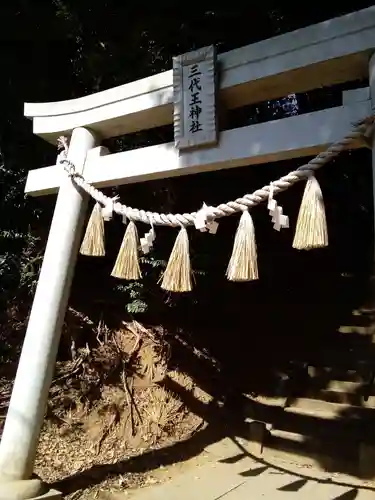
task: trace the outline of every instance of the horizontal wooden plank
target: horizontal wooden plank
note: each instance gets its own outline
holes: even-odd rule
[[[375,47],[375,6],[366,9],[244,47],[220,55],[220,102],[228,109],[283,96],[293,92],[301,92],[324,86],[355,80],[367,76],[369,55]],[[73,128],[80,126],[89,126],[103,137],[110,137],[169,124],[173,122],[173,76],[171,70],[150,77],[74,100],[46,103],[26,103],[24,112],[27,117],[33,118],[33,132],[53,143],[59,135],[70,133]]]
[[[208,149],[179,153],[174,147],[174,143],[164,144],[102,156],[95,154],[88,155],[83,176],[97,187],[105,187],[202,172],[248,165],[253,165],[316,154],[326,148],[329,144],[342,138],[351,128],[351,123],[371,114],[370,100],[321,111],[227,131],[221,133],[219,146]],[[35,170],[29,171],[25,192],[35,196],[57,192],[61,179],[61,167],[52,166]]]

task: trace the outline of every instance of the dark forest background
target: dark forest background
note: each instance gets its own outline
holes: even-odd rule
[[[0,154],[0,315],[2,360],[7,361],[21,342],[36,283],[55,202],[54,195],[34,199],[23,196],[27,170],[55,163],[56,149],[33,135],[31,122],[23,117],[23,102],[57,101],[86,95],[170,69],[173,56],[213,43],[220,53],[369,6],[371,2],[348,2],[344,6],[333,3],[318,9],[314,3],[276,5],[267,1],[250,8],[241,2],[209,10],[200,4],[159,2],[142,5],[115,1],[23,0],[2,1],[0,8]],[[327,211],[330,246],[323,251],[299,252],[291,249],[294,227],[304,187],[301,183],[280,196],[280,202],[291,221],[291,231],[274,232],[264,206],[254,210],[259,259],[260,281],[235,285],[227,281],[225,275],[238,217],[222,219],[216,236],[189,231],[192,261],[196,280],[195,290],[189,295],[169,295],[160,290],[157,280],[169,256],[177,231],[169,228],[158,228],[155,250],[142,262],[145,278],[138,283],[118,282],[109,275],[123,235],[120,219],[106,225],[107,256],[100,260],[79,257],[71,297],[71,305],[94,322],[104,320],[110,327],[131,314],[150,324],[176,327],[193,332],[195,341],[206,349],[233,355],[234,366],[248,366],[249,353],[259,360],[257,370],[265,357],[290,359],[292,351],[320,349],[330,343],[330,334],[363,300],[372,263],[373,208],[370,151],[362,150],[345,154],[319,173]],[[162,212],[194,211],[203,203],[216,204],[250,192],[298,166],[303,159],[126,186],[117,191],[129,205]],[[261,103],[229,113],[224,109],[226,129],[281,117],[341,105],[342,89],[368,85],[363,81]],[[173,139],[172,125],[106,141],[111,151],[165,142]],[[147,228],[139,227],[140,234]]]

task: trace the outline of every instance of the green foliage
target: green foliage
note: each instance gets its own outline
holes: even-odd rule
[[[147,311],[148,307],[146,302],[138,299],[135,299],[130,302],[126,305],[126,309],[128,313],[133,314],[139,314],[144,313]]]
[[[2,216],[0,220],[0,301],[4,304],[9,298],[13,298],[14,294],[25,288],[32,291],[32,281],[36,279],[37,273],[34,266],[32,270],[30,262],[35,262],[38,258],[35,252],[38,239],[32,235],[26,221],[22,220],[21,215],[26,215],[26,206],[22,193],[21,176],[9,169],[6,169],[4,163],[0,167],[0,174],[1,184],[3,188],[3,196],[1,200],[0,212]]]

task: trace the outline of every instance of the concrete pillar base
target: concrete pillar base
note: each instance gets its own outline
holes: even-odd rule
[[[29,500],[62,500],[62,494],[56,490],[49,490],[47,493],[41,496],[35,497]]]
[[[49,487],[38,478],[34,478],[27,480],[16,480],[3,482],[0,478],[0,500],[62,500],[62,495],[58,491],[49,489]]]

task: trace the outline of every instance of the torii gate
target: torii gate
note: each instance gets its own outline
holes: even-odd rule
[[[90,183],[97,187],[105,187],[219,169],[258,164],[316,154],[346,134],[353,122],[372,114],[375,102],[375,6],[219,55],[221,70],[219,86],[221,104],[229,109],[284,96],[292,92],[304,92],[316,88],[369,77],[369,87],[343,92],[342,106],[256,125],[221,132],[217,145],[213,134],[210,147],[184,151],[176,149],[174,144],[165,144],[112,154],[99,144],[101,139],[173,123],[173,72],[169,71],[79,99],[50,103],[25,103],[25,116],[33,118],[33,132],[53,144],[61,134],[71,136],[68,158]],[[32,479],[34,460],[56,358],[62,324],[64,319],[89,196],[77,189],[61,165],[57,164],[28,172],[25,193],[36,196],[59,192],[14,386],[0,446],[0,500],[51,498],[62,498],[58,492],[50,491],[37,479]]]

